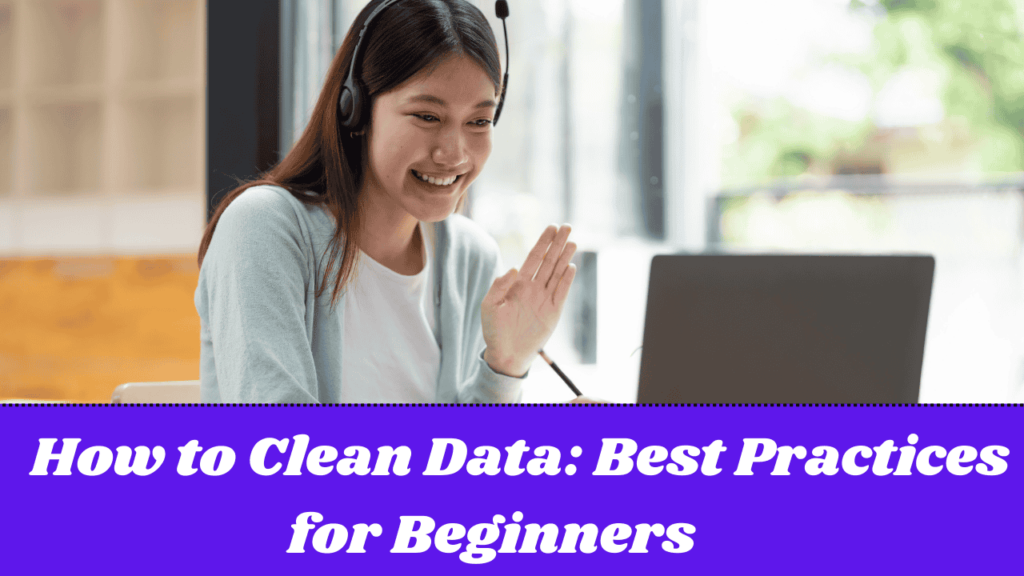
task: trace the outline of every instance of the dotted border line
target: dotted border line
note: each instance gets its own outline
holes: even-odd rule
[[[475,404],[441,403],[325,403],[321,404],[301,403],[114,403],[87,403],[51,402],[49,403],[0,403],[0,407],[375,407],[380,408],[403,407],[556,407],[579,408],[638,407],[715,407],[719,408],[742,407],[891,407],[899,408],[909,407],[1024,407],[1024,403],[638,403],[582,403],[578,404],[560,403],[497,403]]]

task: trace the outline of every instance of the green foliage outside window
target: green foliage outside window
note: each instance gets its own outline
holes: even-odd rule
[[[982,172],[1014,172],[1024,170],[1024,0],[851,0],[849,10],[875,20],[873,48],[865,54],[825,56],[821,64],[839,65],[864,74],[876,97],[885,85],[904,69],[924,69],[941,79],[940,95],[946,118],[931,130],[939,143],[956,133],[970,142],[969,153],[976,160],[972,165]],[[884,157],[875,163],[880,149],[884,155],[885,132],[869,117],[851,122],[812,113],[781,99],[770,102],[746,102],[732,113],[739,127],[739,141],[726,153],[723,180],[727,187],[806,173],[825,174],[840,172],[888,172]]]

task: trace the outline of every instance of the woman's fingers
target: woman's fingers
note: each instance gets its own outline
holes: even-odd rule
[[[575,264],[569,264],[558,283],[553,295],[552,301],[556,308],[560,309],[566,300],[568,293],[577,271]]]
[[[568,225],[564,225],[558,229],[556,236],[548,248],[535,280],[543,286],[547,286],[556,270],[560,272],[560,269],[556,269],[555,265],[561,254],[572,228]]]
[[[555,225],[549,225],[542,234],[536,245],[532,248],[523,265],[521,271],[521,276],[529,280],[533,278],[542,262],[550,244],[555,237],[558,229]]]
[[[545,287],[546,289],[553,290],[564,273],[576,251],[577,247],[574,242],[567,242],[562,250],[562,253],[554,267],[552,274]]]

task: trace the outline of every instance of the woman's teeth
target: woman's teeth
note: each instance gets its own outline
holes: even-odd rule
[[[459,176],[453,176],[448,178],[442,179],[426,176],[414,170],[413,169],[413,174],[419,179],[423,181],[434,185],[441,186],[446,186],[450,185],[456,181]]]

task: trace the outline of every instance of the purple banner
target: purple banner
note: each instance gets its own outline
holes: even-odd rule
[[[5,496],[2,543],[5,574],[79,572],[93,568],[111,574],[382,572],[629,573],[640,570],[716,572],[849,573],[1006,572],[1019,570],[1024,494],[1019,458],[1024,444],[1021,407],[719,407],[532,406],[320,407],[1,406],[0,480]]]

